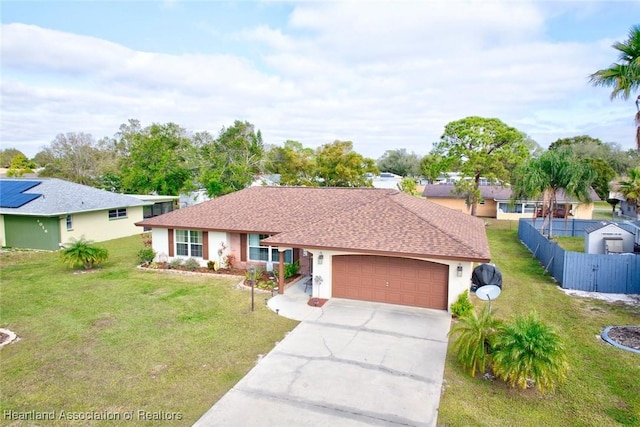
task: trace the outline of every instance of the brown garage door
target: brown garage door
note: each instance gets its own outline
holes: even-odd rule
[[[336,297],[440,309],[447,309],[448,279],[448,265],[412,259],[362,255],[333,256],[332,295]]]

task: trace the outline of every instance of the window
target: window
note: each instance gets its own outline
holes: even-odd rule
[[[73,216],[69,214],[67,215],[66,216],[66,227],[67,231],[71,231],[73,228],[72,217]]]
[[[109,210],[108,214],[109,220],[113,219],[126,218],[127,216],[127,209],[125,208],[118,208],[120,209],[115,209]]]
[[[512,204],[501,202],[499,205],[499,210],[504,213],[533,214],[535,210],[535,203],[518,203]]]
[[[263,234],[248,234],[249,260],[252,261],[279,262],[279,252],[277,247],[261,246],[260,241],[270,236],[269,235]],[[293,257],[292,250],[287,250],[284,254],[285,263],[293,263]]]
[[[202,231],[182,230],[175,230],[176,252],[177,256],[196,257],[202,258],[203,254],[203,238]]]
[[[499,210],[504,213],[522,213],[522,204],[519,203],[515,204],[503,203],[499,203]]]

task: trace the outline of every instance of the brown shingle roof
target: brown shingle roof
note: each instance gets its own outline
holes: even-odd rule
[[[394,190],[384,189],[345,188],[273,187],[251,187],[225,196],[137,223],[149,227],[182,228],[275,234],[263,242],[273,245],[360,251],[424,257],[463,259],[478,261],[489,261],[490,254],[483,222],[476,218]]]

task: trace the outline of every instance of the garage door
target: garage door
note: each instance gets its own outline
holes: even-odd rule
[[[332,295],[336,297],[440,309],[447,309],[448,279],[448,266],[430,262],[411,259],[361,255],[333,256]]]

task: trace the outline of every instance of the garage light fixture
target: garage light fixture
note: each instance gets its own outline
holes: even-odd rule
[[[323,263],[323,261],[324,257],[322,252],[321,251],[318,257],[318,265],[322,265]]]
[[[463,267],[461,263],[459,263],[457,267],[457,277],[462,277],[463,269]]]

